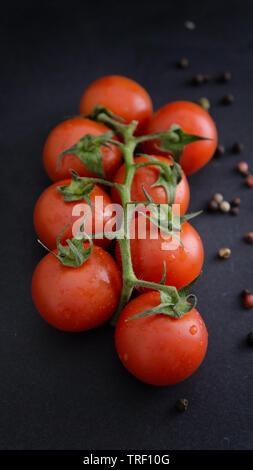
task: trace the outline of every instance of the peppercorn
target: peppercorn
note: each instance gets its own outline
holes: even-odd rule
[[[233,207],[231,210],[231,215],[237,216],[239,213],[239,208],[237,207]]]
[[[253,187],[253,174],[250,174],[250,176],[249,174],[245,180],[245,184],[249,187]]]
[[[225,72],[219,77],[219,81],[223,82],[227,82],[231,80],[231,73],[229,72]]]
[[[239,153],[243,151],[244,147],[244,145],[242,143],[236,142],[232,145],[232,152],[237,153]]]
[[[205,83],[209,82],[211,80],[211,76],[209,74],[205,74],[203,75],[204,81]]]
[[[177,411],[182,412],[186,411],[188,407],[188,403],[189,403],[187,399],[183,398],[185,399],[178,399],[176,402],[175,406],[177,410]]]
[[[249,346],[253,346],[253,331],[252,331],[248,333],[247,338],[247,342]]]
[[[222,103],[225,105],[229,105],[233,103],[234,101],[234,96],[231,94],[227,94],[226,96],[225,94],[222,100]]]
[[[253,307],[253,294],[247,294],[244,298],[244,302],[243,304],[244,308],[249,309]]]
[[[218,253],[220,258],[225,259],[229,258],[231,254],[231,250],[228,248],[221,248]]]
[[[240,205],[241,201],[242,200],[238,197],[236,198],[235,198],[231,201],[231,205],[234,207],[236,207]]]
[[[222,145],[218,145],[215,152],[215,156],[219,156],[224,155],[225,151],[225,147]]]
[[[184,69],[188,67],[189,65],[189,60],[187,58],[183,58],[179,60],[177,64],[178,68]]]
[[[248,175],[248,163],[244,161],[242,161],[237,164],[237,168],[238,172],[242,174],[243,175]]]
[[[194,76],[192,80],[193,85],[200,85],[204,83],[204,78],[203,74],[198,74]]]
[[[216,193],[214,194],[212,199],[218,203],[219,205],[223,200],[223,195],[220,193]]]
[[[189,20],[185,21],[184,25],[186,28],[186,29],[190,30],[194,30],[196,27],[195,23],[192,21]]]
[[[250,294],[250,291],[247,289],[243,289],[241,293],[241,295],[244,299],[245,296]]]
[[[197,103],[206,111],[207,111],[207,113],[210,108],[211,107],[210,102],[207,98],[203,97],[199,99]]]
[[[230,203],[227,201],[222,201],[220,204],[220,210],[225,213],[229,212],[230,210]]]
[[[219,207],[218,203],[214,200],[212,200],[214,199],[210,200],[207,206],[207,210],[211,212],[217,211]]]
[[[252,244],[253,242],[253,232],[248,232],[250,233],[245,234],[244,238],[245,242],[250,243],[248,244]]]

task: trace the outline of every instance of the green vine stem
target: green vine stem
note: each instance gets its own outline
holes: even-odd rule
[[[130,299],[134,286],[139,286],[160,291],[162,312],[157,306],[153,313],[162,313],[178,318],[191,310],[193,306],[187,302],[188,294],[188,286],[178,291],[175,287],[164,285],[165,273],[160,284],[137,279],[133,270],[130,245],[130,239],[128,235],[129,225],[127,206],[132,203],[131,198],[131,186],[136,170],[142,166],[155,165],[163,170],[165,179],[172,188],[168,193],[168,204],[171,205],[174,201],[175,189],[182,176],[182,170],[178,163],[185,145],[204,138],[185,133],[178,126],[174,125],[168,131],[145,136],[133,136],[138,122],[134,120],[128,125],[105,108],[98,106],[93,109],[92,113],[88,117],[104,124],[122,137],[120,142],[112,140],[111,132],[93,140],[91,135],[86,143],[85,136],[80,140],[83,147],[78,143],[63,153],[72,153],[75,149],[77,155],[84,163],[88,161],[92,168],[92,158],[94,162],[94,168],[102,168],[100,149],[100,145],[117,145],[121,149],[125,165],[125,176],[123,184],[114,183],[101,178],[80,177],[85,183],[102,184],[117,188],[120,194],[123,211],[123,224],[119,231],[114,233],[120,248],[122,265],[123,286],[120,301],[117,309],[111,320],[111,324],[115,326],[122,310]],[[139,163],[134,163],[134,154],[137,144],[153,139],[159,139],[161,143],[161,149],[173,153],[172,165],[158,161],[147,155],[150,161]],[[145,316],[152,313],[144,312]],[[159,180],[156,184],[161,184]]]

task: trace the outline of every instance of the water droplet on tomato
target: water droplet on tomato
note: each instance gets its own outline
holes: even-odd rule
[[[190,331],[191,334],[194,335],[196,334],[198,330],[197,329],[196,325],[192,325],[189,331]]]

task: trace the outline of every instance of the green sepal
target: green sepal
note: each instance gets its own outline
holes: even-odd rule
[[[43,247],[57,258],[63,265],[76,268],[81,266],[90,256],[92,252],[93,246],[93,242],[91,237],[84,233],[84,228],[85,216],[83,222],[80,226],[78,231],[76,235],[72,240],[68,239],[66,241],[67,246],[62,245],[60,241],[61,237],[64,232],[70,225],[69,223],[59,234],[57,238],[57,254],[49,249],[39,240],[38,241]],[[83,242],[86,240],[89,240],[89,248],[84,248]]]
[[[180,163],[180,159],[185,146],[198,141],[205,140],[210,140],[210,139],[196,135],[186,133],[182,130],[180,126],[173,124],[167,132],[163,132],[159,134],[158,138],[162,144],[159,146],[157,146],[158,149],[164,151],[169,151],[173,153],[174,158],[177,163]]]
[[[118,121],[124,123],[125,121],[124,119],[118,116],[113,114],[110,110],[105,107],[101,105],[96,105],[92,110],[90,114],[83,117],[97,121],[99,121],[99,117],[101,114],[105,115],[110,118],[111,118],[116,121]]]
[[[88,169],[95,174],[99,176],[104,177],[104,172],[102,162],[102,157],[101,146],[105,146],[110,148],[108,142],[114,134],[113,132],[108,132],[98,136],[96,136],[89,134],[84,135],[76,144],[67,149],[63,152],[59,156],[57,168],[59,168],[62,159],[64,155],[68,154],[72,154],[77,156]]]
[[[84,200],[88,203],[92,211],[91,200],[89,196],[93,190],[96,184],[89,183],[86,178],[80,177],[74,170],[70,170],[72,177],[72,182],[67,186],[58,186],[57,191],[63,195],[63,199],[67,202],[71,201]]]
[[[197,301],[197,297],[193,294],[189,294],[189,290],[199,277],[199,276],[186,286],[178,290],[174,287],[168,286],[166,292],[162,290],[160,292],[160,297],[161,303],[157,306],[140,313],[128,318],[126,321],[128,321],[156,314],[160,314],[167,315],[173,318],[178,319],[182,317],[196,307]],[[188,302],[190,298],[193,298],[193,303]]]

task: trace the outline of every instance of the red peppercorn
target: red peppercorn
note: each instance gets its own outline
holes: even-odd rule
[[[253,175],[248,175],[245,181],[245,182],[248,187],[253,187]]]
[[[244,297],[244,301],[243,304],[244,308],[249,309],[253,307],[253,294],[249,294]]]
[[[239,162],[237,166],[237,170],[242,174],[244,175],[248,175],[248,166],[247,162],[243,161]]]

